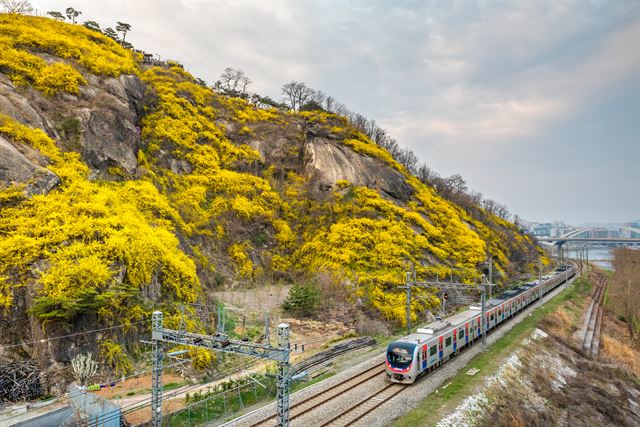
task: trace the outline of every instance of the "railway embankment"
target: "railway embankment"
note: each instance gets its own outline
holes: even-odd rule
[[[585,348],[585,323],[589,323],[593,315],[594,300],[600,302],[604,280],[602,272],[593,271],[587,276],[576,280],[573,286],[565,290],[556,298],[517,326],[486,352],[471,361],[469,366],[478,370],[462,372],[448,381],[435,393],[427,397],[419,408],[396,422],[396,425],[481,426],[556,425],[601,425],[636,426],[640,424],[640,398],[639,353],[625,342],[625,327],[605,310],[601,318],[601,333],[591,335],[601,339],[602,345],[598,355]]]

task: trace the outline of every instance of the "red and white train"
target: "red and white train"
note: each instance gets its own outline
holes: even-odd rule
[[[482,338],[481,306],[472,306],[467,310],[447,318],[430,323],[416,332],[388,345],[386,359],[386,372],[388,380],[398,383],[412,384],[420,376],[440,366],[463,349]],[[554,273],[543,276],[541,281],[530,282],[505,292],[497,298],[486,302],[486,323],[488,331],[507,321],[520,311],[575,275],[576,271],[572,266],[558,268]]]

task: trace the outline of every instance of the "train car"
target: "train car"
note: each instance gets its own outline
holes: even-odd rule
[[[472,305],[469,309],[442,320],[435,321],[407,336],[388,345],[385,364],[388,381],[398,383],[411,384],[422,375],[440,366],[465,348],[472,345],[482,337],[482,315],[480,306]],[[541,281],[529,282],[507,291],[486,303],[486,326],[488,331],[507,321],[520,311],[575,275],[575,268],[570,267],[542,277]]]

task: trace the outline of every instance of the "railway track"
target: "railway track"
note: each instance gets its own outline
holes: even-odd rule
[[[407,385],[392,383],[386,383],[355,403],[338,412],[328,421],[318,420],[318,427],[333,426],[348,426],[352,425],[371,413],[406,389]],[[351,377],[347,380],[331,388],[326,389],[315,394],[290,406],[289,421],[293,421],[335,399],[345,395],[349,391],[374,378],[385,374],[385,366],[378,364]],[[267,426],[277,426],[277,418],[274,414],[252,424],[248,427]],[[580,266],[575,262],[571,262],[576,270],[580,272]]]
[[[380,363],[370,368],[357,374],[345,381],[333,387],[322,391],[290,406],[290,411],[289,420],[291,421],[340,396],[350,390],[380,375],[384,375],[385,370],[385,366]],[[275,414],[251,425],[251,427],[262,426],[275,426],[277,422]]]
[[[353,424],[376,409],[383,404],[394,397],[407,388],[405,384],[389,383],[366,397],[344,411],[338,414],[328,421],[320,426],[322,427],[329,426],[348,426]]]
[[[595,359],[598,355],[599,351],[599,340],[603,311],[601,306],[606,286],[607,278],[605,275],[600,273],[597,278],[596,289],[586,313],[582,329],[584,330],[582,342],[582,351],[590,357]]]

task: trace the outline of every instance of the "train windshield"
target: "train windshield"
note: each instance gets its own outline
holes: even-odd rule
[[[387,355],[387,359],[391,366],[397,368],[407,368],[411,364],[414,350],[416,346],[414,344],[398,342],[390,344],[388,348]]]

